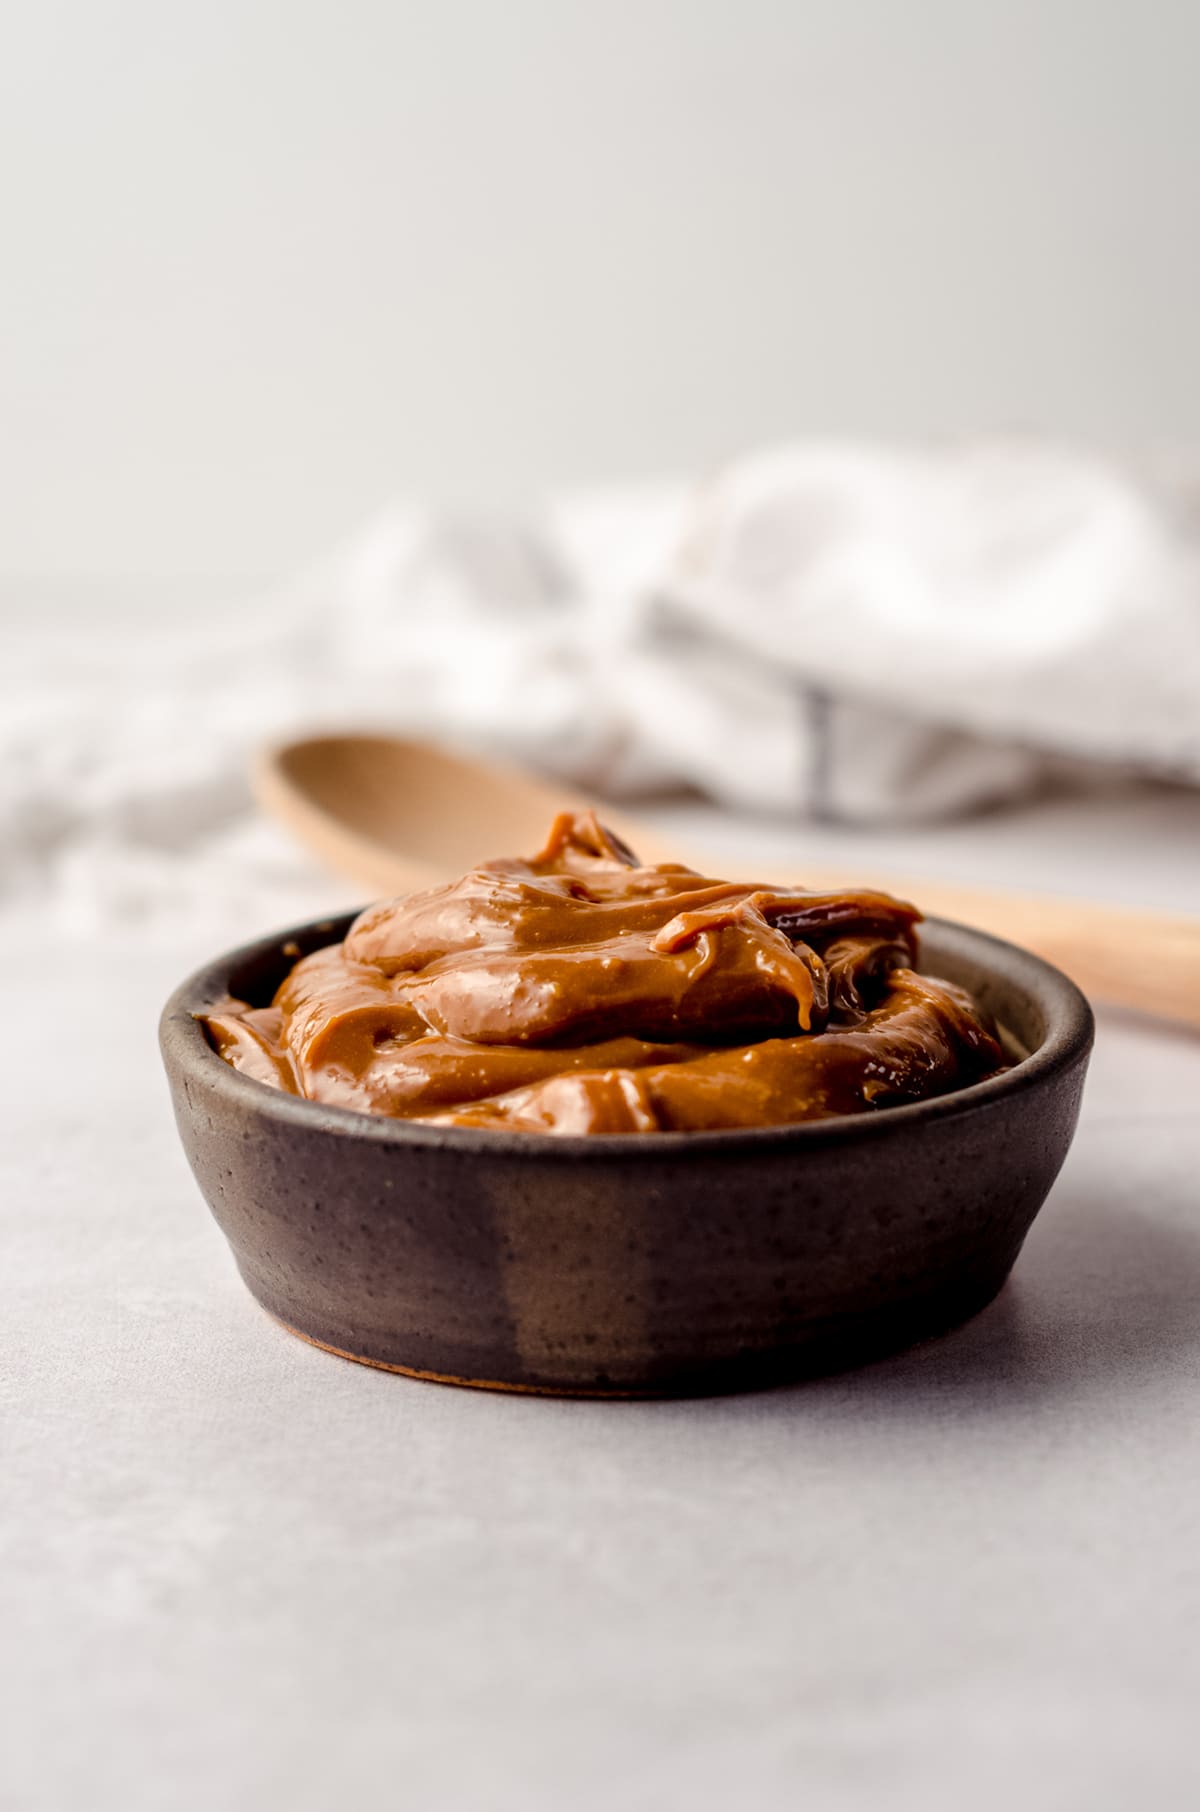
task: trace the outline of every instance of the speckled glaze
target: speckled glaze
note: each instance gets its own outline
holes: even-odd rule
[[[1093,1033],[1091,1009],[1076,987],[1049,964],[984,934],[934,919],[922,927],[922,967],[967,986],[1029,1055],[1008,1072],[946,1097],[851,1118],[781,1128],[577,1139],[416,1125],[317,1105],[256,1083],[216,1057],[195,1017],[226,992],[264,1004],[296,957],[344,936],[350,915],[284,932],[226,955],[182,984],[165,1007],[159,1034],[180,1134],[194,1174],[254,1296],[278,1320],[317,1345],[376,1366],[448,1381],[563,1394],[678,1394],[756,1385],[859,1362],[957,1325],[984,1306],[1001,1287],[1060,1168],[1074,1132]]]

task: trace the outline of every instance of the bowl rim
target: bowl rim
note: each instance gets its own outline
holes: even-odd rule
[[[319,1130],[387,1146],[556,1162],[675,1159],[687,1152],[733,1153],[854,1143],[880,1138],[918,1124],[940,1122],[987,1110],[1041,1085],[1086,1059],[1094,1041],[1094,1014],[1083,991],[1053,964],[1022,947],[957,921],[930,916],[920,921],[920,933],[932,932],[935,946],[955,948],[1033,997],[1045,1015],[1045,1034],[1037,1047],[1004,1072],[943,1095],[860,1114],[790,1124],[691,1131],[589,1135],[542,1135],[485,1128],[437,1126],[316,1102],[274,1088],[233,1068],[211,1046],[197,1016],[227,992],[231,972],[316,933],[328,933],[327,943],[339,942],[362,908],[303,922],[230,949],[195,970],[169,996],[159,1021],[159,1040],[166,1071],[194,1079],[216,1095],[287,1128]]]

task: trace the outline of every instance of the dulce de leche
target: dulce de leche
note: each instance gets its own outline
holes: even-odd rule
[[[917,908],[878,891],[824,893],[720,881],[675,864],[646,866],[590,813],[563,813],[536,857],[487,861],[452,883],[372,906],[355,921],[344,940],[298,960],[267,1007],[226,1000],[204,1019],[213,1046],[232,1066],[262,1082],[316,1102],[434,1125],[565,1135],[630,1134],[778,1125],[874,1111],[951,1092],[1005,1067],[1001,1047],[968,992],[916,970]]]

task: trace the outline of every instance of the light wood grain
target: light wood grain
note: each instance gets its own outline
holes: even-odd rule
[[[522,772],[414,742],[383,736],[332,735],[305,739],[263,751],[255,766],[254,783],[259,802],[330,868],[360,883],[373,897],[398,893],[446,880],[488,855],[528,853],[537,848],[553,815],[564,807],[596,803]],[[964,887],[925,876],[857,872],[824,864],[789,876],[770,860],[740,865],[773,880],[819,889],[853,885],[882,887],[915,901],[928,914],[960,920],[1035,951],[1068,972],[1096,1001],[1144,1012],[1200,1031],[1200,919],[1058,896]],[[606,821],[647,860],[707,865],[703,851],[676,846],[627,811],[599,805]]]

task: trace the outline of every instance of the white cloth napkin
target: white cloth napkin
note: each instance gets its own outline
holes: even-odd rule
[[[995,440],[916,449],[804,444],[740,460],[705,483],[628,487],[551,499],[525,521],[460,520],[418,507],[395,507],[320,570],[235,618],[6,624],[0,687],[0,899],[55,902],[70,923],[171,909],[219,886],[232,905],[280,856],[256,831],[243,775],[250,750],[265,738],[319,726],[392,727],[518,756],[579,785],[616,794],[695,786],[727,806],[861,820],[952,814],[1007,800],[1054,779],[1077,783],[1127,770],[1200,782],[1200,482],[1042,443]]]
[[[1200,489],[1137,475],[1086,455],[1032,443],[983,442],[921,451],[804,445],[743,460],[704,486],[564,498],[526,528],[431,524],[402,513],[379,522],[324,580],[324,597],[340,617],[355,665],[374,659],[395,679],[397,716],[518,752],[549,769],[617,793],[688,783],[728,805],[852,818],[931,816],[1004,800],[1052,778],[1123,769],[1200,781]]]

